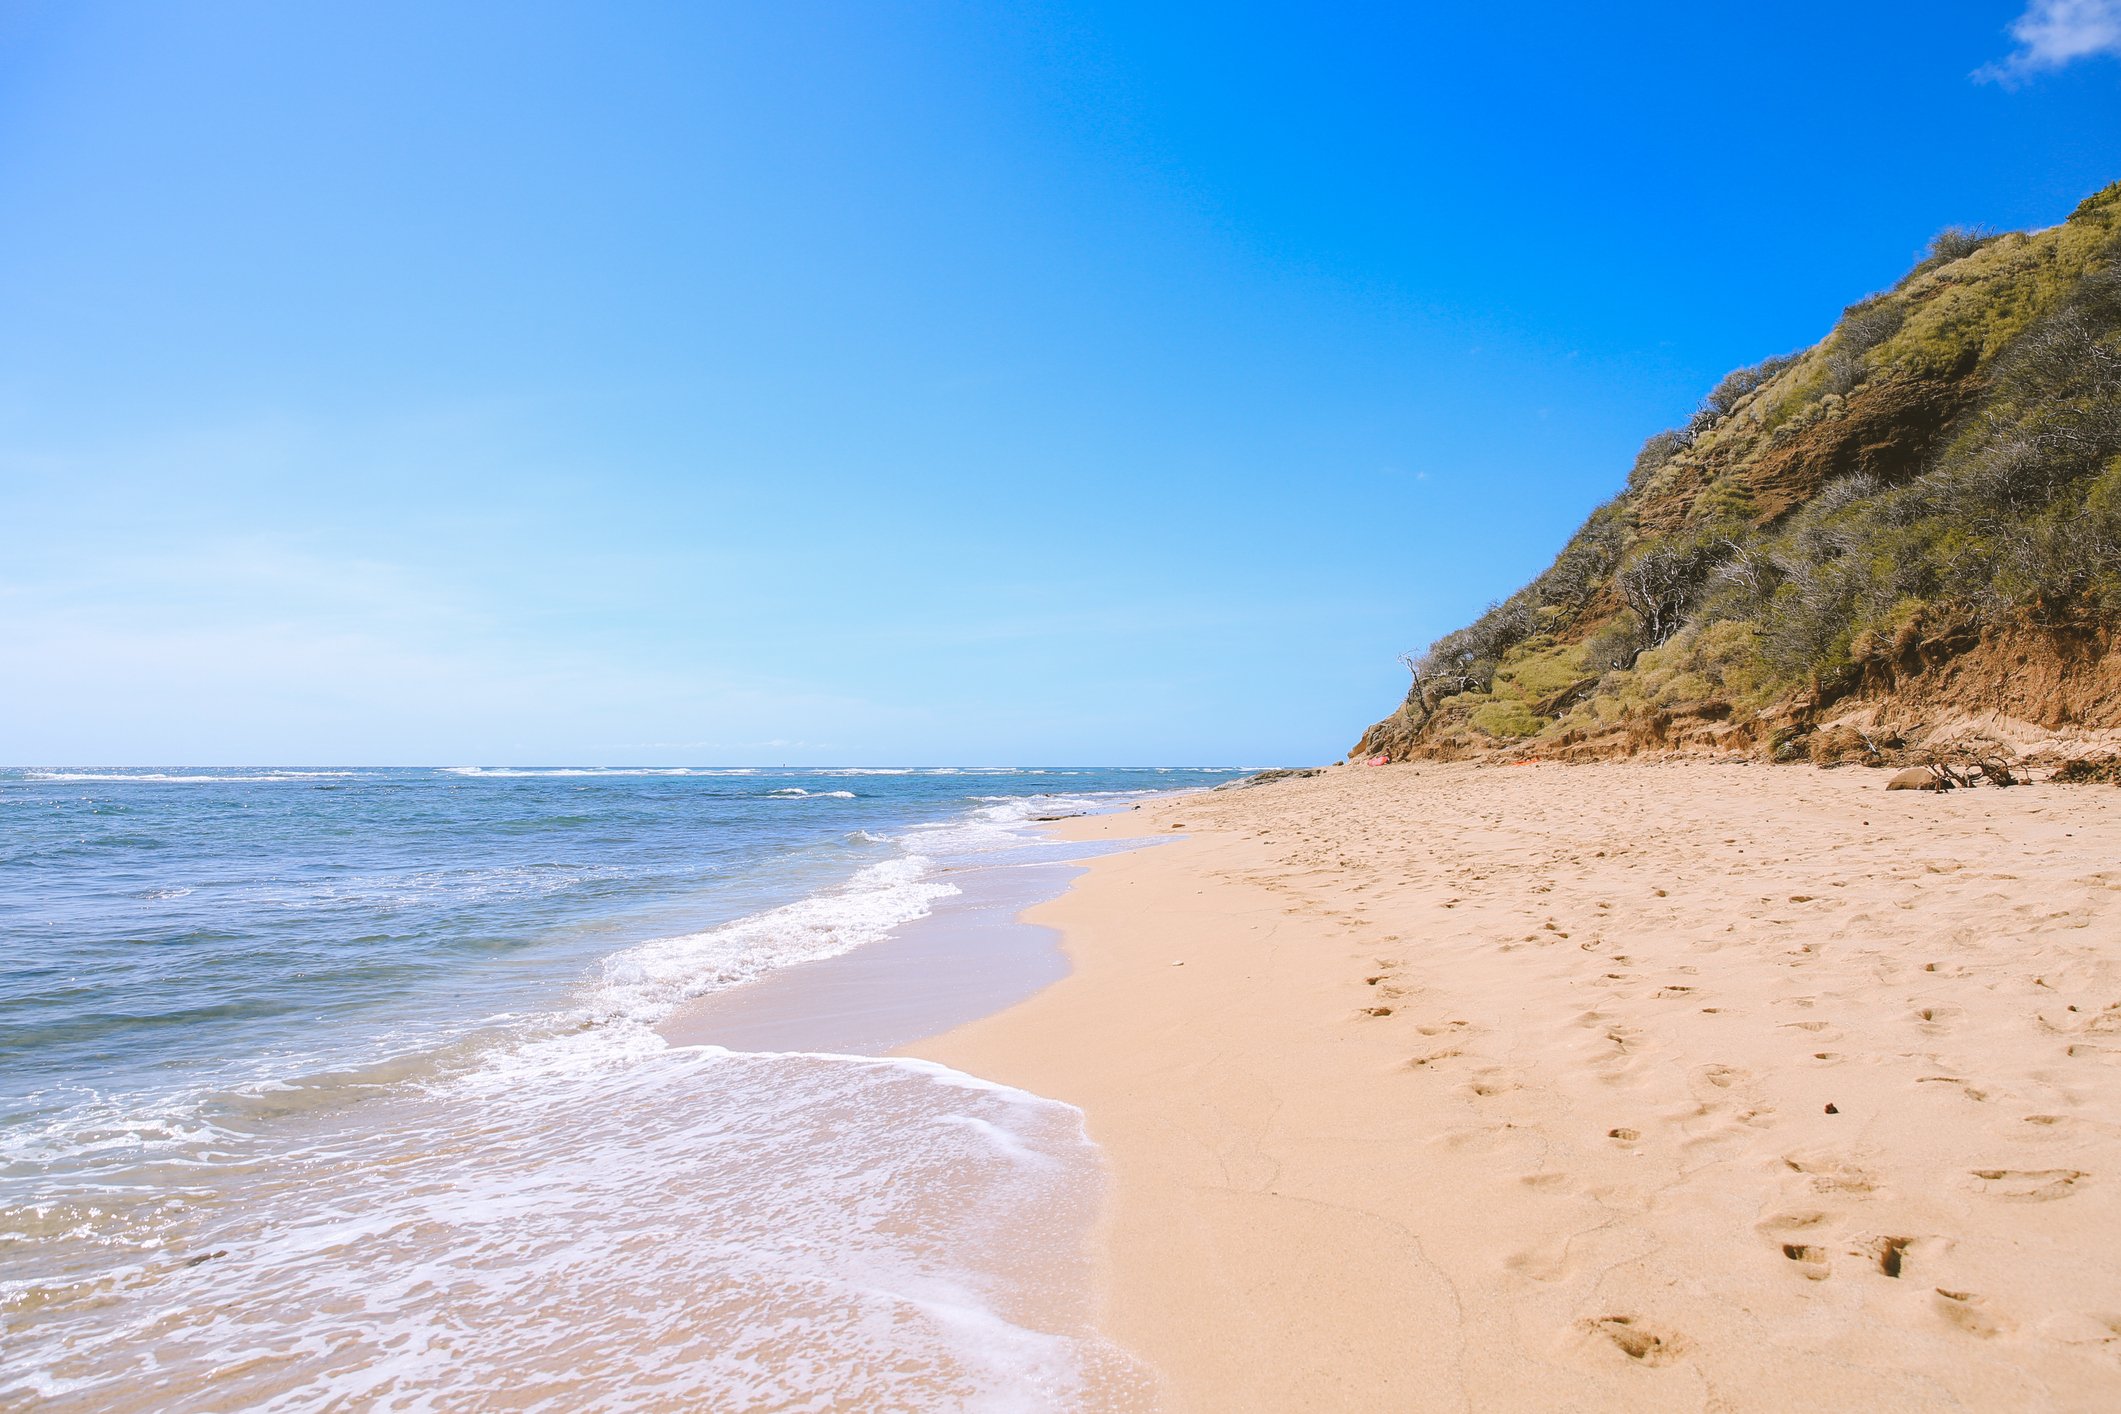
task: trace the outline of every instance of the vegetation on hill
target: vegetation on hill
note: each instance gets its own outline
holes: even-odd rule
[[[2121,182],[2087,199],[2062,226],[2027,234],[1947,230],[1898,285],[1853,304],[1819,345],[1726,376],[1686,424],[1648,439],[1617,497],[1596,509],[1540,577],[1408,663],[1414,678],[1403,706],[1368,732],[1356,751],[1389,755],[1604,755],[1655,747],[1702,745],[1816,759],[1879,753],[1946,712],[1989,711],[2053,726],[2071,720],[2121,728],[2121,661],[2111,649],[2121,621]],[[1864,731],[1831,726],[1862,706]]]

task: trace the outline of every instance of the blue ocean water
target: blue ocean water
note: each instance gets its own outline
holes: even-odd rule
[[[537,1396],[561,1407],[653,1407],[681,1392],[713,1406],[833,1407],[857,1391],[870,1407],[1052,1407],[1128,1380],[1088,1331],[1069,1264],[1095,1178],[1072,1110],[912,1062],[667,1047],[653,1027],[686,999],[872,942],[948,900],[951,872],[1026,848],[1029,821],[1228,778],[1235,772],[1120,770],[460,770],[11,770],[0,780],[0,1399],[97,1409],[124,1395],[157,1408],[422,1407]],[[623,1357],[629,1341],[654,1344],[656,1378]]]

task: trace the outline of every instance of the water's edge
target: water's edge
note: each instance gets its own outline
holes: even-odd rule
[[[627,1409],[681,1402],[1014,1410],[1147,1407],[1148,1373],[1095,1329],[1089,1246],[1104,1170],[1075,1109],[894,1052],[1017,1003],[1066,973],[1056,934],[1019,916],[1065,890],[1087,856],[1123,847],[1061,843],[1007,807],[1036,843],[965,840],[965,823],[914,827],[937,858],[885,861],[765,913],[610,953],[578,1023],[539,1025],[495,1051],[490,1037],[373,1066],[227,1091],[203,1113],[205,1127],[139,1144],[120,1125],[94,1165],[60,1184],[40,1182],[34,1154],[4,1165],[19,1200],[0,1205],[0,1402],[63,1409],[391,1408],[479,1402]]]

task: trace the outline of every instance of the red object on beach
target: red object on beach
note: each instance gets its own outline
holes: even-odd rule
[[[1371,766],[1382,766],[1388,764],[1388,756],[1381,753],[1370,758],[1367,764]]]

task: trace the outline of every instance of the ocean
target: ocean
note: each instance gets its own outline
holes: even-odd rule
[[[1085,1245],[1101,1176],[1074,1109],[919,1060],[830,1051],[671,1044],[660,1027],[689,1003],[884,941],[985,881],[1058,857],[1032,822],[1231,778],[1237,771],[1045,769],[462,769],[13,770],[0,772],[0,1409],[1046,1409],[1144,1404],[1147,1375],[1093,1330]]]

